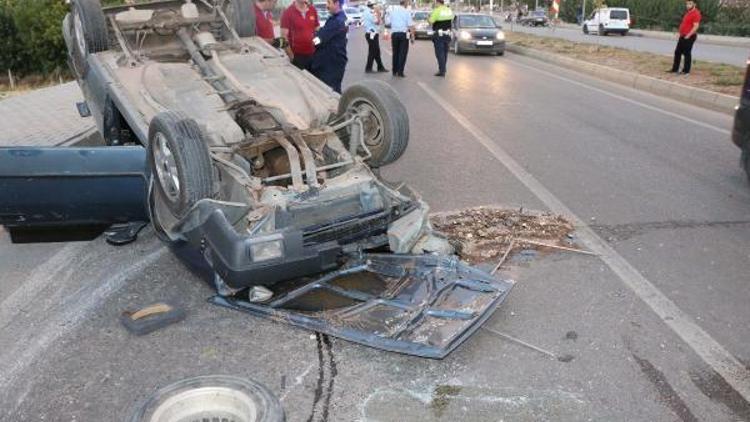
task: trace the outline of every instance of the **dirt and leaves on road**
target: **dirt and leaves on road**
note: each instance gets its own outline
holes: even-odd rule
[[[554,38],[538,36],[516,32],[508,32],[506,36],[509,43],[519,46],[557,54],[613,68],[619,70],[636,73],[689,86],[700,88],[733,96],[739,96],[744,80],[745,70],[739,67],[725,64],[712,63],[698,60],[693,60],[693,68],[690,75],[678,75],[665,72],[672,67],[672,58],[667,56],[644,52],[635,51],[592,43],[581,43]]]
[[[574,226],[563,217],[555,214],[534,212],[522,209],[508,209],[492,207],[476,207],[453,212],[432,214],[431,221],[435,229],[445,234],[456,249],[461,259],[472,264],[497,261],[513,252],[530,249],[542,250],[547,249],[574,248],[573,237]]]

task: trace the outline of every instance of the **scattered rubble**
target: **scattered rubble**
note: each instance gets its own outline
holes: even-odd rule
[[[532,249],[541,250],[547,247],[572,249],[574,227],[569,221],[560,215],[536,212],[520,209],[506,209],[494,207],[476,207],[453,212],[439,213],[431,215],[431,221],[435,229],[445,234],[456,249],[461,259],[472,264],[497,261],[501,257],[507,258],[511,249],[515,251]]]

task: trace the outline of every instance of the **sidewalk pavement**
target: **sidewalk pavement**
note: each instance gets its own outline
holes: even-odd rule
[[[28,93],[10,97],[0,101],[0,146],[48,146],[65,145],[79,138],[83,134],[90,132],[95,132],[95,124],[93,118],[81,118],[76,107],[76,102],[83,101],[83,97],[79,87],[74,81],[63,84],[32,91]]]

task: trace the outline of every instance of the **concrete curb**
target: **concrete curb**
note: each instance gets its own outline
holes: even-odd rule
[[[598,78],[665,97],[725,113],[732,114],[739,101],[736,97],[679,84],[672,82],[624,71],[555,54],[517,46],[509,43],[506,47],[506,51],[533,58],[587,74]]]

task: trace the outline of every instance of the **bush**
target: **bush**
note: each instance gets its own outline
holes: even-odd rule
[[[4,70],[9,69],[15,74],[22,76],[34,73],[44,75],[58,74],[65,71],[66,49],[63,38],[61,24],[64,17],[68,10],[68,6],[61,0],[0,0],[0,69]]]

